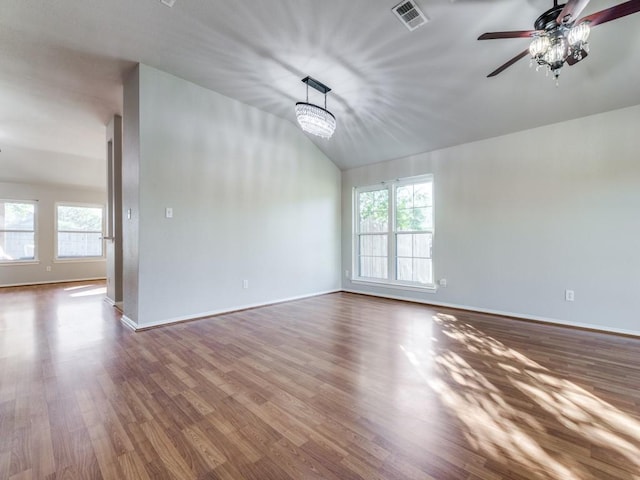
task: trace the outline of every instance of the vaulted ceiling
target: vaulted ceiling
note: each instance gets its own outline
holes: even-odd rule
[[[122,81],[137,62],[145,63],[295,123],[294,103],[305,98],[304,76],[311,75],[332,88],[327,105],[339,120],[336,134],[329,140],[309,137],[342,169],[437,149],[640,103],[640,13],[592,29],[590,56],[573,67],[564,66],[558,86],[542,72],[531,69],[526,58],[493,79],[485,76],[529,45],[527,39],[476,41],[486,31],[531,29],[538,15],[552,6],[551,0],[416,0],[430,22],[410,33],[391,12],[396,0],[177,0],[171,9],[158,0],[2,0],[0,14],[0,180],[17,180],[30,175],[43,180],[79,174],[72,183],[91,185],[93,170],[103,172],[105,125],[112,114],[122,112]],[[618,4],[621,0],[591,0],[584,15]],[[573,142],[589,139],[567,139],[568,150]]]

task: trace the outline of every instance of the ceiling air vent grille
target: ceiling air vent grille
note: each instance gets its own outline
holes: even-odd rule
[[[428,22],[428,18],[424,14],[412,0],[407,1],[404,1],[395,6],[392,10],[402,23],[411,31]]]

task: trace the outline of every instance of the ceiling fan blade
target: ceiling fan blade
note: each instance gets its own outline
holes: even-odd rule
[[[531,37],[539,31],[535,30],[528,30],[526,31],[516,31],[494,32],[489,32],[485,33],[478,37],[478,40],[498,39],[511,38],[526,38]]]
[[[573,23],[584,9],[590,0],[568,0],[568,1],[559,15],[558,14],[557,21],[558,24],[569,23]]]
[[[490,73],[487,77],[493,77],[497,75],[518,61],[528,55],[529,52],[528,49],[522,52],[504,64],[494,71]]]
[[[580,20],[580,24],[582,22],[589,21],[591,27],[617,19],[640,11],[640,0],[630,0],[626,2],[595,13],[585,17]]]

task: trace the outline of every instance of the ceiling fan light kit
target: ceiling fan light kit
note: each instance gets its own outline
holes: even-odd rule
[[[540,67],[546,67],[547,75],[550,71],[556,80],[557,85],[561,69],[566,63],[572,66],[584,59],[589,53],[588,39],[591,31],[591,27],[623,17],[640,11],[640,0],[630,0],[626,2],[576,20],[590,0],[569,0],[563,5],[558,5],[558,0],[554,0],[554,6],[538,17],[534,24],[535,30],[525,31],[490,32],[480,36],[478,40],[533,37],[528,49],[518,55],[488,75],[489,78],[495,76],[529,54],[531,58],[531,67],[535,62],[537,71]]]
[[[326,107],[326,94],[332,90],[322,83],[308,76],[301,80],[307,85],[306,102],[298,102],[295,106],[296,118],[303,131],[327,139],[331,137],[335,131],[336,127],[336,121],[335,117]],[[309,102],[308,90],[310,86],[324,94],[324,108]]]
[[[547,73],[552,72],[557,81],[562,67],[566,61],[571,62],[574,64],[582,60],[589,51],[589,46],[587,42],[590,32],[590,27],[586,21],[571,27],[564,24],[553,27],[534,37],[529,47],[529,52],[531,56],[531,65],[536,64],[536,71],[542,66],[547,68]]]

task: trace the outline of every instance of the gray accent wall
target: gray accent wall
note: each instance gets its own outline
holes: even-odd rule
[[[37,216],[36,237],[38,261],[21,264],[0,264],[0,286],[8,286],[60,282],[91,279],[105,278],[106,272],[105,260],[68,261],[68,260],[55,261],[55,202],[63,202],[84,203],[105,205],[106,199],[106,194],[104,190],[87,189],[66,186],[0,182],[0,199],[37,201]],[[47,271],[47,266],[51,267],[51,271]]]
[[[145,65],[140,65],[125,85],[124,124],[124,232],[125,238],[124,313],[137,328],[340,289],[341,174],[338,168],[292,123]],[[167,207],[173,209],[173,218],[164,218]],[[133,218],[126,219],[129,207]]]
[[[342,214],[343,286],[348,290],[411,299],[429,303],[449,305],[616,331],[640,334],[640,134],[640,105],[504,136],[345,171],[342,177]],[[345,270],[352,271],[352,196],[354,187],[428,173],[434,174],[435,206],[434,272],[436,280],[446,279],[448,285],[434,293],[406,291],[353,283],[345,275]],[[575,302],[565,302],[565,289],[575,291]]]

